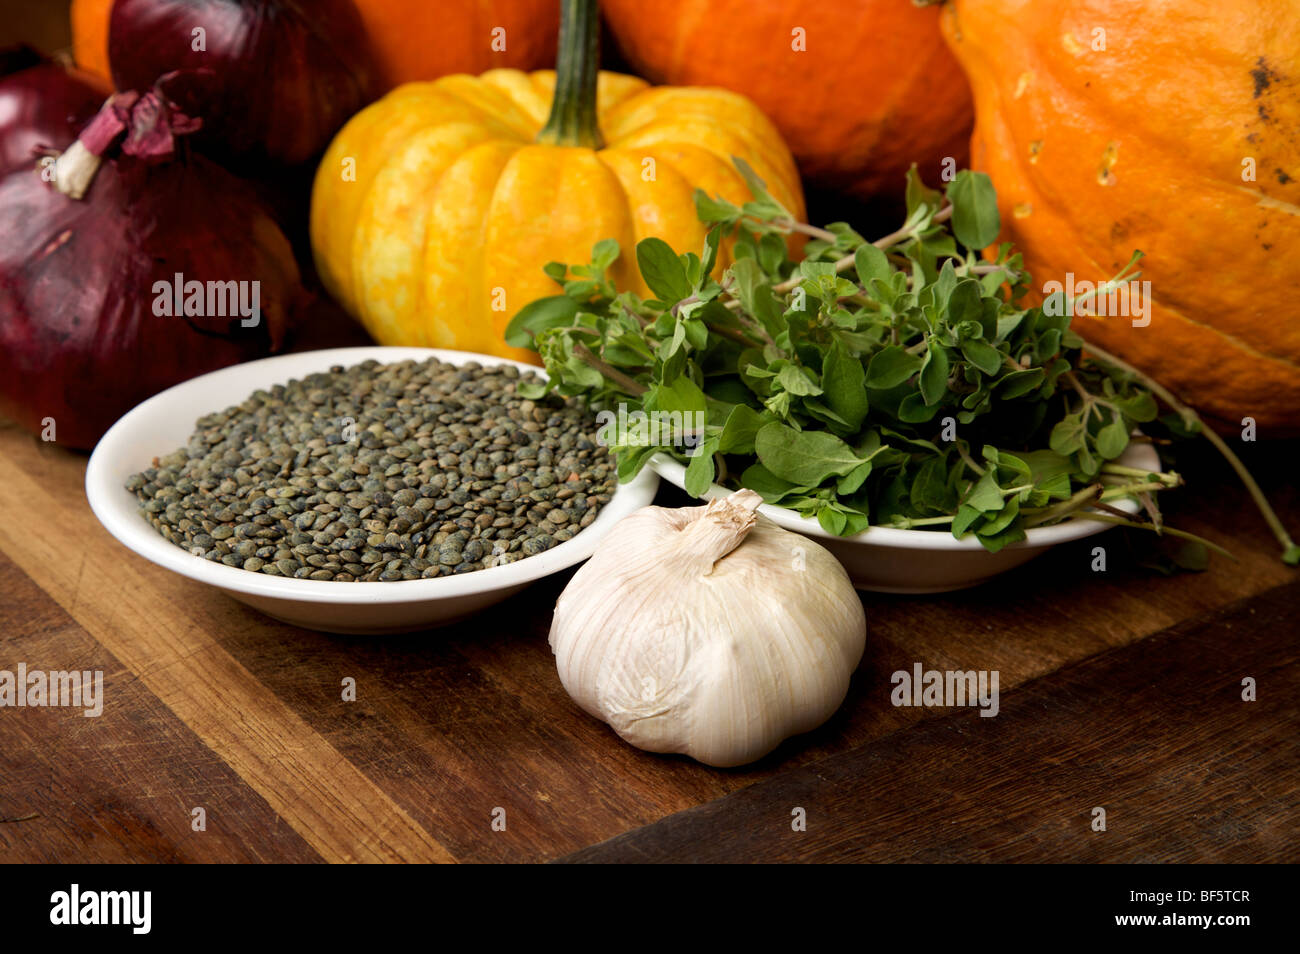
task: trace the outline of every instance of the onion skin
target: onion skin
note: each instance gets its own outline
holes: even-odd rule
[[[32,168],[42,148],[63,149],[95,114],[108,94],[108,90],[87,74],[66,70],[60,66],[34,58],[20,60],[16,50],[11,62],[25,66],[0,77],[0,176],[20,168]]]
[[[123,154],[116,146],[108,150],[83,200],[74,200],[55,191],[33,164],[0,178],[0,411],[33,433],[41,433],[47,418],[53,418],[59,445],[88,450],[118,417],[151,395],[191,377],[265,354],[278,347],[293,314],[307,301],[289,243],[248,184],[201,156],[190,154],[182,141],[175,156],[142,158]],[[155,282],[173,283],[177,272],[187,281],[258,281],[261,321],[243,328],[240,315],[174,317],[155,314]]]
[[[108,48],[113,81],[118,89],[147,89],[160,75],[180,69],[203,72],[169,88],[169,93],[188,114],[202,117],[205,129],[195,137],[196,148],[223,159],[250,162],[268,159],[283,164],[303,163],[318,154],[344,122],[373,98],[375,73],[359,15],[350,0],[117,0],[111,11]],[[194,50],[196,28],[203,28],[205,50]]]

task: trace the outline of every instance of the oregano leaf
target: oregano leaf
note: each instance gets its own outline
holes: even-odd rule
[[[958,241],[968,248],[976,250],[982,249],[995,241],[1000,230],[1000,219],[995,191],[988,174],[961,169],[947,189],[947,196],[953,207],[952,224],[954,234]]]

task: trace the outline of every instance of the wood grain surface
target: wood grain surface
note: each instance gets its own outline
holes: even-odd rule
[[[577,709],[560,686],[546,640],[552,606],[568,576],[548,579],[472,620],[440,630],[390,637],[337,637],[286,626],[132,555],[99,528],[81,490],[86,457],[0,426],[0,668],[99,669],[106,675],[103,716],[56,708],[0,708],[0,861],[139,861],[954,860],[1298,860],[1300,762],[1297,758],[1296,572],[1277,561],[1274,543],[1222,464],[1200,454],[1177,462],[1193,481],[1170,508],[1169,520],[1233,549],[1240,562],[1216,561],[1206,573],[1161,576],[1136,566],[1119,532],[1061,548],[983,588],[923,598],[862,594],[869,622],[868,649],[843,708],[827,725],[744,769],[724,771],[635,750]],[[999,670],[1001,714],[892,706],[890,674],[918,662],[931,669]],[[1285,478],[1283,446],[1251,455],[1282,512],[1295,524],[1300,498]],[[1242,676],[1259,679],[1259,702],[1240,702]],[[1110,830],[1093,835],[1089,812],[1107,806]],[[1108,548],[1107,572],[1089,569],[1097,540]],[[790,810],[804,807],[809,830],[791,832]],[[342,701],[343,678],[356,679],[357,701]],[[661,504],[687,503],[676,490],[664,489]],[[193,809],[204,808],[206,830],[191,827]]]
[[[1004,696],[998,716],[985,722],[971,711],[952,714],[768,779],[725,797],[569,856],[582,862],[789,861],[1033,862],[1072,846],[1069,860],[1085,862],[1217,861],[1262,862],[1294,860],[1300,799],[1300,652],[1291,618],[1300,599],[1300,583],[1291,583],[1127,647],[1117,648],[1023,685]],[[945,819],[939,832],[916,828],[917,816]],[[1255,678],[1260,696],[1244,701],[1242,679]],[[805,829],[794,831],[791,814],[804,809]],[[1093,826],[1102,808],[1106,828]]]

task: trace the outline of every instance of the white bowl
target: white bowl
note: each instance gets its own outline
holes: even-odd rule
[[[410,631],[452,622],[508,597],[534,581],[567,568],[589,557],[600,539],[623,517],[653,501],[659,478],[647,469],[632,482],[619,486],[593,522],[569,540],[535,556],[457,576],[396,582],[332,582],[276,577],[211,562],[167,541],[139,514],[137,498],[123,486],[128,477],[145,469],[154,459],[186,445],[198,417],[236,404],[255,390],[328,369],[333,365],[351,366],[372,358],[382,363],[434,357],[449,363],[510,364],[545,375],[540,369],[522,363],[474,353],[420,348],[352,347],[277,356],[230,367],[194,378],[152,397],[123,416],[100,440],[90,459],[86,475],[86,492],[92,511],[109,532],[130,550],[167,569],[214,587],[276,619],[304,627],[338,633],[378,633]]]
[[[906,530],[883,526],[871,527],[857,535],[842,537],[827,533],[815,519],[804,517],[789,509],[765,504],[758,511],[784,528],[815,538],[841,561],[857,589],[895,593],[936,593],[972,587],[1030,560],[1054,546],[1102,532],[1111,527],[1100,521],[1077,520],[1026,530],[1026,540],[1007,546],[995,554],[985,550],[973,535],[958,540],[947,531]],[[1159,457],[1150,444],[1131,444],[1117,462],[1127,466],[1158,471]],[[655,454],[648,465],[670,483],[685,489],[685,466],[665,454]],[[1136,513],[1141,505],[1129,497],[1111,503],[1128,514]],[[732,492],[715,484],[705,493],[706,498],[726,496]]]

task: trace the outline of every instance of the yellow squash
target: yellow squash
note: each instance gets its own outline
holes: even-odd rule
[[[586,262],[596,241],[614,237],[623,251],[612,275],[618,287],[649,293],[636,273],[634,247],[641,238],[658,236],[680,251],[700,251],[706,231],[694,213],[693,192],[697,187],[740,203],[750,196],[730,157],[744,158],[767,183],[771,194],[802,219],[803,200],[793,159],[774,127],[748,98],[721,89],[650,87],[638,78],[596,70],[595,0],[565,0],[557,71],[527,73],[503,69],[403,85],[353,118],[333,141],[318,170],[312,198],[311,240],[320,276],[329,291],[382,343],[476,351],[535,361],[533,352],[505,346],[502,335],[511,316],[528,302],[560,291],[541,269],[549,261]]]

